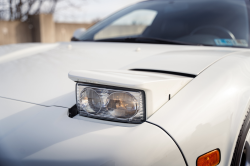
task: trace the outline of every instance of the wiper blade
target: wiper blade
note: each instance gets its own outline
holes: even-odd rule
[[[197,45],[195,44],[188,43],[176,41],[163,39],[156,38],[142,37],[129,37],[127,38],[112,38],[96,40],[94,41],[99,42],[120,42],[137,43],[145,43],[162,44],[169,44],[186,45]]]

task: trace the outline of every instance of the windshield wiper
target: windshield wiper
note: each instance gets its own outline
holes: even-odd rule
[[[161,44],[168,44],[185,45],[197,45],[199,44],[194,44],[182,42],[170,40],[156,38],[144,37],[129,37],[127,38],[112,38],[96,40],[93,41],[100,42],[119,42],[136,43],[144,43]]]

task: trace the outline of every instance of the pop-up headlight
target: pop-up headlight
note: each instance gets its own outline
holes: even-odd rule
[[[84,70],[79,70],[69,72],[69,78],[75,82],[77,82],[76,88],[77,104],[77,109],[80,115],[93,118],[130,123],[141,123],[151,116],[166,103],[179,91],[194,78],[159,73],[141,72],[135,71],[113,70],[98,70],[94,71]],[[72,107],[72,113],[68,116],[73,117],[77,112],[75,107]]]
[[[83,116],[101,119],[107,120],[124,122],[133,123],[142,123],[145,119],[146,115],[145,114],[145,107],[144,100],[145,96],[143,91],[126,89],[110,87],[99,87],[92,84],[77,83],[77,104],[78,110],[80,115]]]

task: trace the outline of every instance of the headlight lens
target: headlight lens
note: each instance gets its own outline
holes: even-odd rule
[[[130,118],[134,116],[137,113],[138,109],[138,102],[135,97],[130,94],[131,93],[123,92],[113,92],[108,98],[109,104],[108,102],[107,108],[110,113],[113,117],[120,118]]]
[[[95,90],[94,90],[90,88],[85,88],[80,95],[80,99],[79,103],[82,108],[86,111],[91,114],[96,114],[100,111],[101,107],[101,99]]]
[[[99,87],[89,84],[77,83],[77,104],[80,115],[89,117],[115,121],[134,123],[142,123],[145,119],[145,112],[144,93],[143,91],[126,89],[122,89],[111,87]]]

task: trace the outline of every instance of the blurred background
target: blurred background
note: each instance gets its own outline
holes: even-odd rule
[[[83,28],[87,29],[96,23],[113,13],[125,7],[143,0],[0,0],[0,45],[12,44],[19,43],[27,43],[34,42],[49,43],[69,41],[73,35],[73,34],[76,29]]]

